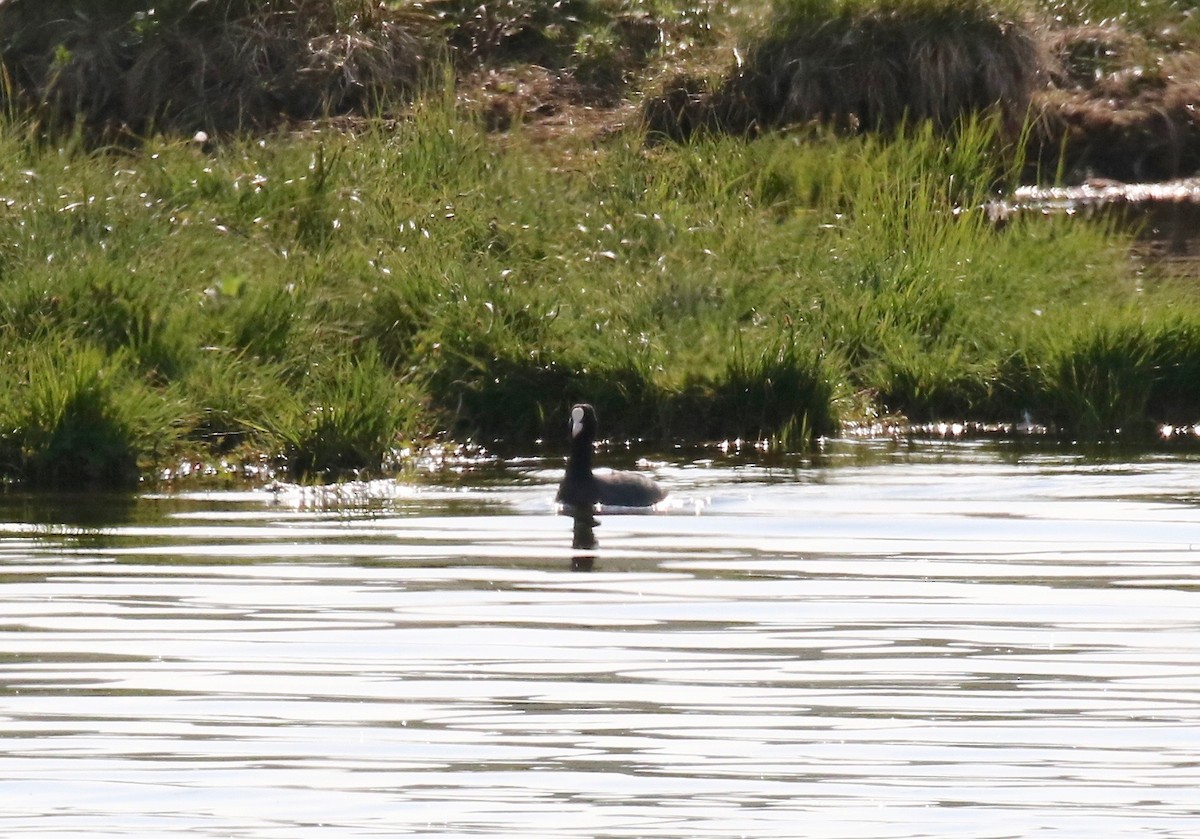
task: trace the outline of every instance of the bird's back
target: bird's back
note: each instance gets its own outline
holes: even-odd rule
[[[588,507],[598,504],[608,507],[646,507],[654,505],[666,497],[667,492],[651,479],[639,473],[626,471],[616,471],[597,475],[569,477],[560,484],[557,496],[557,502],[577,508]]]
[[[655,482],[645,475],[634,472],[613,472],[608,474],[599,475],[594,478],[598,486],[598,501],[603,506],[630,507],[645,507],[654,505],[663,499],[667,493]]]

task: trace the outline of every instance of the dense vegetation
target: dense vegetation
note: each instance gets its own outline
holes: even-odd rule
[[[437,435],[518,449],[560,436],[566,405],[583,397],[596,403],[609,433],[664,441],[762,437],[793,448],[846,422],[892,412],[914,420],[969,419],[1015,422],[1026,412],[1072,436],[1142,435],[1160,422],[1191,423],[1200,417],[1200,300],[1191,284],[1157,275],[1130,256],[1128,240],[1098,222],[1021,216],[996,225],[983,208],[1023,171],[1019,137],[1004,112],[896,123],[880,134],[817,124],[755,137],[703,131],[679,143],[648,143],[644,129],[630,126],[605,136],[563,131],[549,139],[519,123],[498,137],[487,108],[463,106],[462,90],[444,64],[404,75],[407,84],[425,78],[394,115],[224,134],[215,142],[192,139],[190,130],[138,132],[137,143],[96,147],[100,115],[68,131],[14,95],[0,140],[0,474],[36,483],[123,482],[182,461],[236,462],[276,459],[298,476],[385,469],[405,449]],[[579,68],[598,45],[631,10],[626,3],[614,15],[543,43],[526,36],[521,49],[562,50],[561,61]],[[492,51],[512,32],[471,19]],[[620,56],[622,75],[647,62],[645,52]]]

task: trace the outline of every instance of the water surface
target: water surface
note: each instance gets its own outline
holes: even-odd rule
[[[684,455],[655,464],[673,494],[663,511],[602,518],[593,555],[570,550],[571,523],[551,508],[557,461],[533,459],[417,483],[373,483],[328,490],[162,493],[128,499],[0,497],[0,835],[45,837],[186,835],[195,837],[424,836],[619,837],[1194,837],[1200,834],[1200,466],[1188,455],[1151,455],[1114,460],[985,444],[841,443],[815,459],[759,464]]]

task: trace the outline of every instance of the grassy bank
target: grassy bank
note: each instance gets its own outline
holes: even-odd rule
[[[873,409],[929,418],[1019,419],[1024,409],[1079,434],[1132,433],[1154,421],[1193,422],[1200,411],[1200,309],[1194,292],[1136,272],[1121,238],[1081,221],[1019,218],[997,229],[978,207],[1005,175],[985,124],[964,126],[953,144],[928,128],[894,139],[792,134],[747,142],[723,137],[647,149],[640,135],[548,146],[515,135],[498,144],[444,92],[421,102],[408,121],[367,124],[362,131],[268,136],[201,151],[188,142],[156,141],[134,155],[31,146],[10,131],[0,137],[0,180],[5,186],[0,224],[0,442],[6,476],[45,482],[126,481],[142,469],[179,460],[279,455],[299,474],[379,468],[393,450],[436,433],[519,449],[560,435],[564,406],[583,397],[596,402],[610,434],[665,441],[763,436],[792,446]]]
[[[88,124],[49,139],[42,122],[13,108],[0,136],[0,476],[40,484],[129,483],[185,463],[269,463],[309,480],[388,469],[405,450],[441,437],[515,451],[562,438],[565,409],[577,399],[594,401],[609,435],[663,443],[744,437],[796,448],[848,421],[895,412],[916,421],[947,419],[1016,422],[1028,411],[1039,421],[1081,439],[1146,436],[1159,423],[1190,424],[1200,418],[1200,301],[1192,287],[1156,274],[1130,257],[1128,239],[1093,221],[1018,216],[998,227],[981,205],[1016,182],[1023,162],[1012,145],[1011,114],[893,124],[881,135],[814,126],[746,138],[704,131],[683,142],[650,144],[642,130],[545,135],[516,121],[503,137],[489,132],[496,115],[447,80],[384,116],[192,142],[191,134],[149,133],[133,147],[98,146]],[[577,62],[588,31],[579,31],[565,60]]]

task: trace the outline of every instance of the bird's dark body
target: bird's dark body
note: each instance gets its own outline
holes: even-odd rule
[[[662,500],[668,494],[655,481],[640,473],[624,471],[614,471],[594,475],[592,465],[593,446],[597,424],[594,409],[589,405],[581,404],[573,407],[571,426],[571,451],[565,475],[559,487],[557,502],[576,509],[591,508],[597,504],[607,507],[649,507]]]
[[[666,494],[654,481],[638,473],[615,471],[610,473],[590,476],[573,481],[564,480],[559,489],[557,500],[561,503],[574,507],[589,507],[598,504],[611,507],[649,507],[662,500]]]

